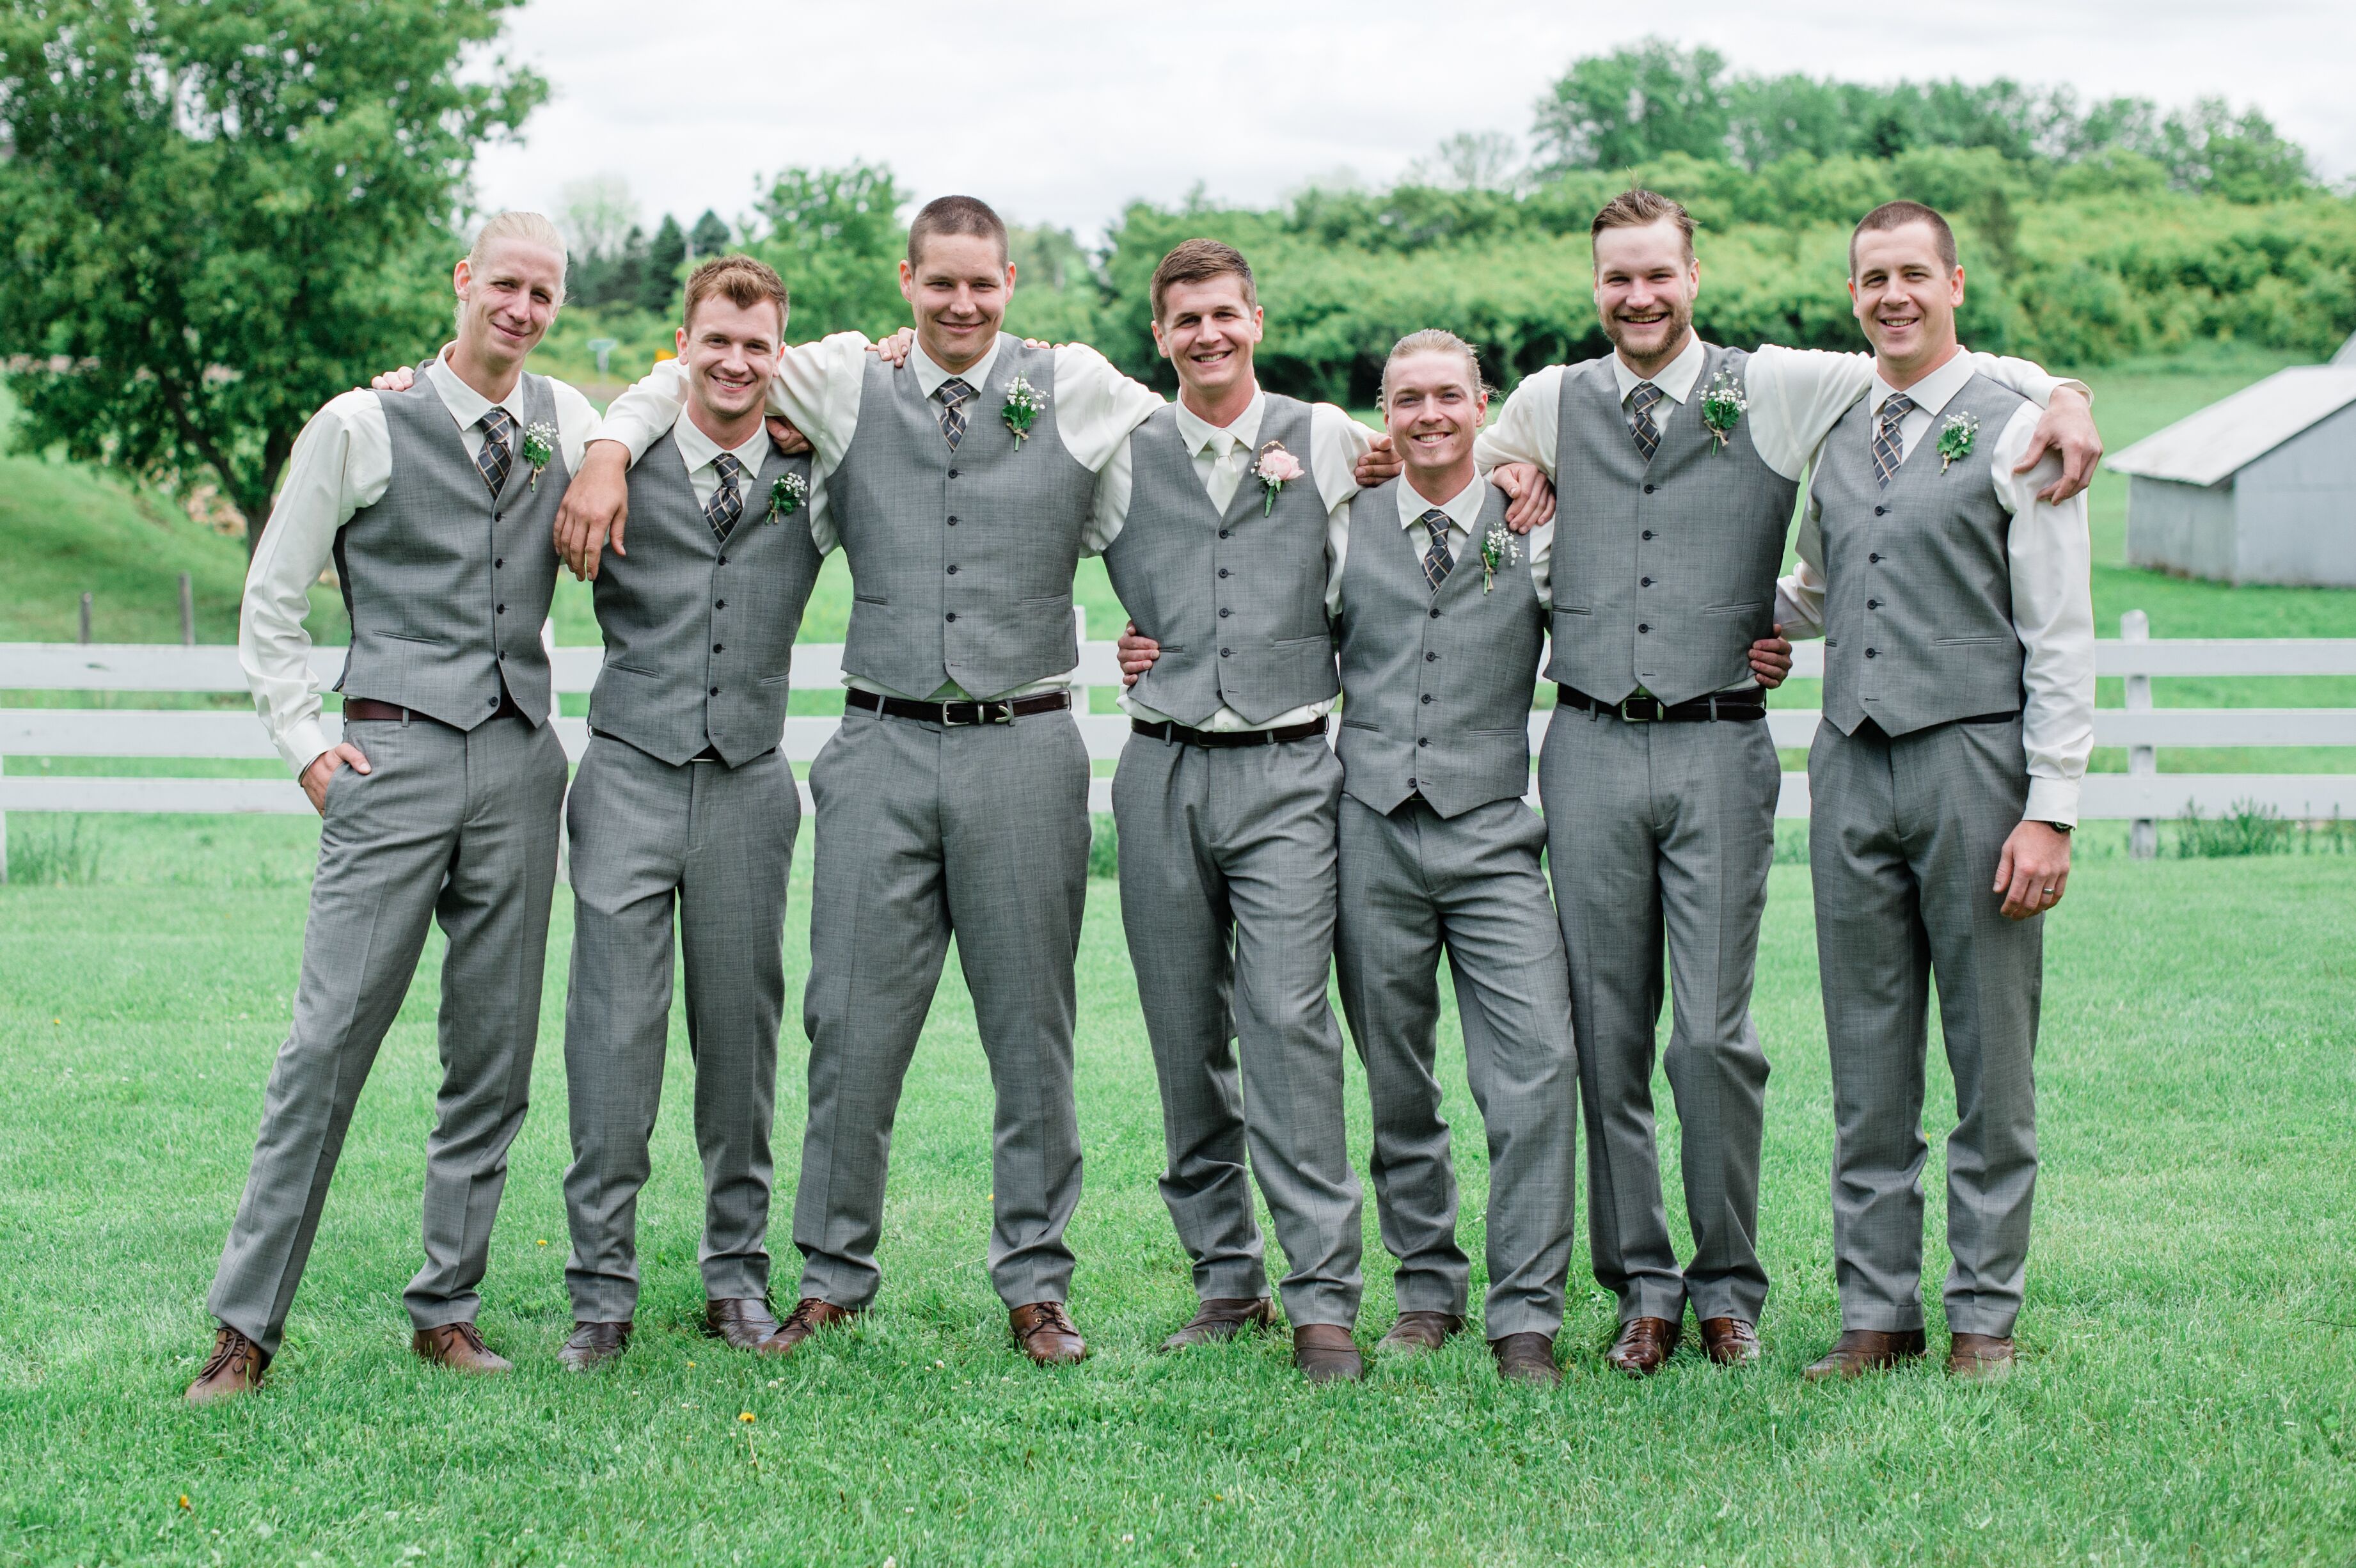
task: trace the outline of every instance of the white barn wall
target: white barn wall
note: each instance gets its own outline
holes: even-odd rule
[[[2237,544],[2232,578],[2233,582],[2356,587],[2356,404],[2348,405],[2243,467],[2233,481]]]
[[[2232,480],[2209,488],[2135,475],[2130,479],[2126,556],[2132,565],[2222,581],[2233,581],[2237,566]]]

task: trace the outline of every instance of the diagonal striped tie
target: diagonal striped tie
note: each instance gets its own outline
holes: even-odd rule
[[[706,519],[717,539],[724,542],[743,514],[743,499],[737,480],[744,465],[732,454],[723,452],[713,457],[712,466],[719,479],[719,485],[704,509]]]
[[[1903,420],[1917,405],[1904,393],[1893,393],[1883,403],[1872,446],[1872,450],[1879,485],[1886,489],[1903,459],[1904,455],[1899,429]]]
[[[1633,388],[1630,395],[1632,413],[1630,426],[1632,435],[1645,460],[1649,462],[1657,448],[1660,432],[1653,418],[1652,410],[1665,394],[1658,386],[1649,381],[1642,381]]]
[[[975,395],[975,388],[960,378],[952,377],[941,383],[933,395],[940,404],[939,423],[952,453],[956,450],[967,427],[967,416],[963,411],[965,403]]]
[[[512,417],[503,409],[494,405],[477,422],[485,433],[485,443],[476,458],[477,468],[495,499],[500,495],[512,466]]]
[[[1423,569],[1432,592],[1436,593],[1452,569],[1453,560],[1447,538],[1451,520],[1445,511],[1432,508],[1417,520],[1429,532],[1430,543],[1422,561]]]

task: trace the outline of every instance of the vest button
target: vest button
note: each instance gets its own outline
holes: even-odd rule
[[[1869,648],[1865,652],[1865,656],[1869,659],[1878,657],[1878,649]]]
[[[723,645],[715,643],[712,650],[714,653],[720,653],[724,651]]]
[[[1435,661],[1439,656],[1435,651],[1427,651],[1425,655],[1426,661]]]
[[[1425,704],[1430,704],[1434,700],[1431,694],[1427,693],[1420,696],[1420,702]]]
[[[1640,623],[1637,629],[1640,633],[1649,633],[1651,628],[1648,623]]]
[[[720,566],[725,566],[728,563],[728,559],[723,553],[717,558],[716,564]]]
[[[504,604],[500,604],[496,607],[496,613],[503,615],[506,607]]]
[[[494,565],[496,569],[504,567],[504,558],[495,558]]]
[[[1653,585],[1653,580],[1648,576],[1640,579],[1640,585],[1648,587]]]
[[[1441,612],[1435,607],[1430,609],[1429,614],[1430,618],[1440,618]]]
[[[1219,618],[1228,618],[1231,615],[1231,609],[1225,607],[1221,607],[1218,612]]]
[[[1230,537],[1230,531],[1226,529],[1221,529],[1218,533],[1218,538],[1225,541]]]
[[[956,526],[960,520],[958,516],[952,515],[947,518],[946,521],[948,526]]]
[[[1429,747],[1430,744],[1429,738],[1419,737],[1418,743],[1419,747]]]
[[[723,599],[715,601],[715,609],[724,610],[726,607],[726,601]]]
[[[957,564],[949,564],[946,569],[948,575],[956,575],[959,569]]]
[[[1646,541],[1654,539],[1655,535],[1654,531],[1646,530],[1642,532],[1642,538]]]
[[[1218,570],[1217,576],[1222,579],[1227,578],[1230,575],[1229,569],[1222,567]]]
[[[1869,553],[1869,562],[1872,564],[1879,564],[1882,558],[1879,553]]]
[[[960,470],[952,467],[947,472],[947,477],[952,480],[960,477]]]
[[[1877,504],[1874,509],[1874,515],[1879,516],[1886,515],[1888,510],[1886,506]]]
[[[498,705],[498,700],[496,698],[491,698],[487,704],[489,709],[496,710]]]
[[[715,697],[720,694],[720,688],[715,686],[709,689],[709,695]]]
[[[947,612],[946,620],[952,623],[956,621],[958,618],[955,611]]]
[[[1651,494],[1655,492],[1656,487],[1652,483],[1647,482],[1644,487],[1644,493],[1647,494]]]
[[[1220,650],[1220,657],[1224,658],[1227,658],[1231,656],[1232,652],[1232,649],[1223,647]]]
[[[1866,607],[1869,610],[1874,610],[1879,608],[1879,600],[1869,598],[1866,603]]]
[[[1417,788],[1418,780],[1413,778],[1409,778],[1407,781],[1408,786],[1411,789]]]

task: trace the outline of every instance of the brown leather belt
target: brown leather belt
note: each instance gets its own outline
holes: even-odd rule
[[[846,708],[951,727],[1012,723],[1016,718],[1070,709],[1073,696],[1068,690],[1042,693],[1022,698],[988,701],[921,702],[886,696],[854,688],[846,693]]]
[[[1666,704],[1649,695],[1632,695],[1618,704],[1601,702],[1574,688],[1558,684],[1558,706],[1612,714],[1630,723],[1740,721],[1762,721],[1767,714],[1763,692],[1737,692],[1714,693],[1676,704]]]
[[[1326,719],[1320,718],[1278,728],[1235,731],[1208,731],[1193,728],[1171,721],[1152,722],[1132,719],[1132,734],[1151,738],[1208,748],[1229,748],[1257,746],[1324,737],[1327,732]]]
[[[346,697],[343,703],[343,715],[346,720],[403,723],[420,721],[442,725],[445,727],[457,727],[422,711],[364,697]],[[525,717],[511,695],[503,687],[499,702],[488,717]]]

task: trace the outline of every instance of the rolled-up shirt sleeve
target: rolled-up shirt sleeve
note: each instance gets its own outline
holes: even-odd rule
[[[2029,447],[2039,416],[2033,406],[2016,410],[1994,448],[1989,470],[1997,493],[2013,514],[2008,542],[2014,628],[2024,650],[2023,738],[2030,783],[2023,819],[2075,825],[2082,782],[2093,750],[2095,702],[2095,637],[2091,598],[2091,549],[2085,495],[2057,504],[2040,500],[2036,493],[2060,477],[2061,458],[2051,452],[2026,475],[2011,471]]]
[[[1556,469],[1563,366],[1544,367],[1525,379],[1506,399],[1503,411],[1475,440],[1475,463],[1485,472],[1504,464],[1519,462],[1536,464],[1552,481]]]

